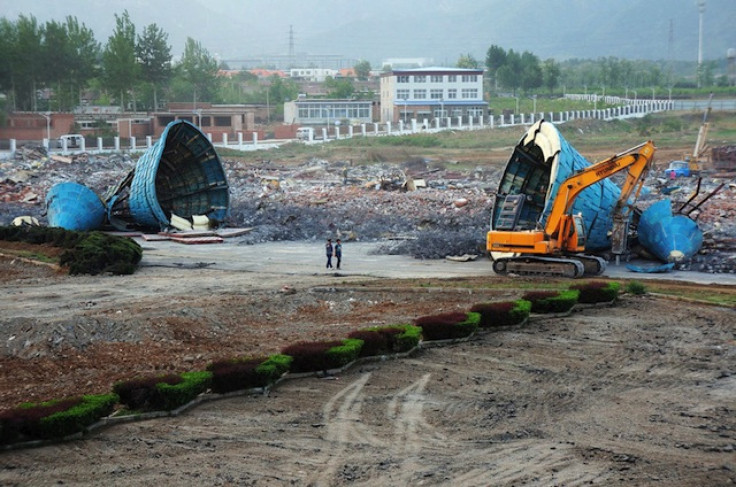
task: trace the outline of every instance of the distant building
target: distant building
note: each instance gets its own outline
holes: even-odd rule
[[[382,69],[408,69],[421,68],[433,64],[434,61],[430,58],[390,58],[382,61]]]
[[[353,125],[363,123],[369,123],[373,121],[373,108],[375,103],[371,100],[309,99],[305,97],[301,97],[296,100],[284,103],[284,122],[288,124],[309,125],[334,125],[336,121]]]
[[[212,135],[212,140],[221,141],[223,134],[227,134],[230,140],[234,140],[239,132],[243,133],[246,137],[250,137],[253,132],[257,132],[256,122],[265,123],[269,116],[267,106],[251,104],[252,105],[238,104],[222,105],[200,102],[195,105],[190,102],[173,102],[168,105],[168,111],[160,111],[153,114],[153,120],[152,135],[158,138],[169,123],[175,120],[186,120],[197,126],[205,133]]]
[[[290,77],[294,79],[318,82],[323,82],[328,76],[333,78],[338,74],[338,70],[334,69],[314,68],[291,68],[289,72]]]
[[[426,119],[430,120],[438,118],[443,120],[447,117],[461,117],[465,120],[486,115],[488,111],[488,104],[483,98],[483,70],[439,67],[422,68],[399,70],[395,69],[382,75],[380,81],[380,122],[389,122],[408,121],[414,118],[419,120]]]

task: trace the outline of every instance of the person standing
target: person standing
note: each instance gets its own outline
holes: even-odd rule
[[[340,269],[342,253],[342,247],[341,240],[337,238],[336,244],[334,248],[334,254],[337,260],[336,265],[336,269]]]
[[[332,260],[333,252],[334,252],[332,243],[331,239],[327,239],[327,242],[325,246],[325,251],[327,259],[326,266],[326,268],[332,268]]]

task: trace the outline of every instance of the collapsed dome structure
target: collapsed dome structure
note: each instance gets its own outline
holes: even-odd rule
[[[222,224],[229,214],[229,188],[224,170],[214,147],[205,135],[195,125],[183,120],[177,120],[168,124],[158,141],[149,148],[139,159],[134,169],[123,179],[106,200],[107,216],[110,223],[119,230],[129,230],[133,228],[161,230],[171,227],[172,218],[191,219],[196,216],[206,216],[212,227]]]
[[[104,224],[106,211],[104,203],[94,191],[83,185],[72,182],[62,182],[52,186],[46,196],[46,215],[49,226],[62,228],[73,231],[86,231],[98,229]]]
[[[525,201],[515,228],[532,230],[544,226],[560,186],[565,180],[577,172],[592,164],[568,143],[553,124],[540,119],[529,128],[516,147],[505,169],[497,190],[493,213],[491,220],[491,229],[495,229],[504,200],[507,195],[525,195]],[[611,241],[609,232],[613,225],[613,216],[612,211],[620,195],[621,189],[609,179],[605,179],[581,191],[573,206],[573,213],[582,213],[588,233],[586,247],[590,250],[603,250],[611,247]]]

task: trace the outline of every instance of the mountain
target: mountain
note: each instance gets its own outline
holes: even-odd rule
[[[630,59],[697,60],[699,19],[697,0],[441,0],[434,2],[415,0],[373,0],[369,2],[348,2],[337,0],[67,0],[35,0],[31,2],[2,2],[0,15],[14,22],[19,14],[35,16],[39,21],[62,20],[68,15],[74,16],[94,31],[98,41],[104,44],[116,25],[114,15],[127,9],[139,32],[146,25],[155,23],[167,32],[175,54],[181,54],[187,36],[199,41],[213,54],[223,59],[242,59],[262,55],[288,54],[291,48],[295,53],[340,54],[348,58],[368,60],[375,65],[385,58],[412,57],[433,58],[436,64],[454,64],[461,54],[470,54],[483,62],[488,47],[495,44],[507,50],[529,51],[544,59],[595,58],[612,56]],[[707,0],[704,18],[704,59],[724,59],[727,48],[736,48],[736,30],[733,26],[736,4],[733,0]]]

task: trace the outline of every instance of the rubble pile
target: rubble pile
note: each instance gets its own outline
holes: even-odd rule
[[[491,201],[486,191],[492,186],[481,170],[465,177],[412,164],[413,168],[386,164],[354,167],[344,162],[311,161],[297,168],[279,168],[266,164],[260,167],[241,168],[227,163],[232,191],[230,224],[255,228],[241,239],[247,244],[279,240],[305,240],[335,237],[347,240],[386,240],[393,243],[385,246],[385,252],[411,254],[419,258],[443,258],[447,255],[477,253],[484,245],[484,233],[477,228],[486,228]],[[417,176],[433,174],[431,181],[424,181]],[[408,189],[419,182],[421,186],[414,191]]]
[[[229,227],[248,227],[254,230],[232,239],[243,245],[283,240],[319,240],[331,237],[345,240],[382,241],[379,252],[431,259],[470,254],[483,254],[493,198],[501,173],[501,167],[457,168],[447,169],[424,159],[413,159],[400,164],[355,164],[348,161],[329,161],[313,159],[299,164],[280,165],[267,160],[256,164],[224,160],[230,191]],[[103,198],[135,167],[135,161],[128,155],[83,155],[68,157],[50,156],[41,149],[21,148],[14,159],[0,162],[0,225],[9,225],[15,217],[29,215],[44,223],[45,195],[54,184],[67,181],[84,184]],[[736,272],[736,185],[730,180],[704,178],[701,192],[703,196],[725,181],[724,187],[690,216],[696,219],[705,235],[703,249],[693,260],[679,268],[710,272]],[[672,198],[674,209],[687,200],[696,182],[696,178],[661,179],[651,178],[637,204],[642,209],[662,198]]]

